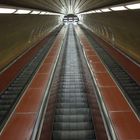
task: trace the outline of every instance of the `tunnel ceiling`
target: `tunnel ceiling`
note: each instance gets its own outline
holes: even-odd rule
[[[100,8],[106,6],[118,4],[132,1],[134,0],[0,0],[1,5],[2,4],[6,4],[16,6],[31,8],[43,10],[52,11],[66,14],[69,13],[77,13],[90,10],[93,9]]]

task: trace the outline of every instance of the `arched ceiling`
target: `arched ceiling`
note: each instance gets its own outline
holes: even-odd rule
[[[52,11],[66,14],[69,13],[77,13],[90,10],[93,9],[99,8],[107,6],[112,5],[123,3],[132,1],[134,0],[0,0],[1,5],[2,4],[6,4],[16,6],[31,8],[43,10]]]

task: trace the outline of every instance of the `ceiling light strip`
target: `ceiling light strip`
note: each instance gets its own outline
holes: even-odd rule
[[[100,10],[103,12],[108,12],[112,11],[108,8],[105,8]]]
[[[17,10],[14,14],[27,14],[31,13],[31,10],[22,10],[21,9]]]
[[[117,6],[115,7],[111,7],[110,9],[114,11],[118,11],[129,10],[123,6]]]
[[[4,8],[0,8],[0,14],[11,14],[15,12],[16,10],[17,9],[7,8],[2,7]]]
[[[121,5],[111,6],[113,7],[108,7],[100,9],[96,9],[94,10],[81,13],[80,12],[81,15],[84,14],[101,13],[108,12],[118,11],[131,10],[140,9],[140,2],[138,3],[130,3],[132,4],[128,3],[126,5],[126,3]]]
[[[126,5],[127,8],[132,10],[136,9],[140,9],[140,3],[135,3],[137,4],[132,4]]]
[[[40,14],[42,12],[40,11],[33,11],[29,14],[37,15],[35,14]]]
[[[11,7],[3,5],[0,5],[0,14],[18,14],[16,15],[21,14],[25,14],[40,15],[64,15],[60,13],[49,12],[47,11],[42,11],[31,9],[22,8],[18,7]]]

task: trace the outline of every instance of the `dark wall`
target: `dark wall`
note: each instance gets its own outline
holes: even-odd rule
[[[5,15],[0,15],[0,70],[6,66],[18,56],[24,52],[26,50],[30,48],[37,43],[42,39],[53,29],[58,25],[60,24],[60,17],[58,16],[52,16],[48,15],[43,16],[37,15],[7,15],[3,14]]]
[[[91,29],[95,34],[99,36],[107,42],[112,44],[112,46],[117,47],[135,60],[140,63],[140,10],[130,10],[126,11],[112,12],[105,13],[91,14],[87,15],[83,15],[81,19],[83,23]]]

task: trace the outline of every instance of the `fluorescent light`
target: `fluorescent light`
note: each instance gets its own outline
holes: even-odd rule
[[[93,11],[88,11],[87,14],[91,14],[92,12]]]
[[[18,10],[14,13],[17,14],[28,14],[32,11],[30,10]]]
[[[92,13],[97,13],[94,11],[92,11]]]
[[[17,9],[5,8],[0,8],[0,13],[3,14],[10,14],[15,12],[16,10]]]
[[[29,14],[39,14],[41,12],[39,11],[33,11]]]
[[[127,5],[125,6],[129,9],[140,9],[140,3],[135,4]]]
[[[40,15],[45,15],[47,13],[45,12],[41,12]]]
[[[113,7],[109,8],[112,9],[114,11],[119,11],[126,10],[128,9],[123,6],[115,6],[117,7]]]
[[[99,10],[95,10],[96,13],[101,13],[103,11]]]
[[[62,14],[50,12],[47,12],[47,15],[62,15]]]
[[[107,8],[103,9],[100,10],[103,12],[110,12],[111,10]]]
[[[89,14],[96,13],[93,9],[92,11],[85,12],[83,13],[79,13],[82,14]],[[99,11],[98,9],[97,11],[101,13],[100,9]]]

